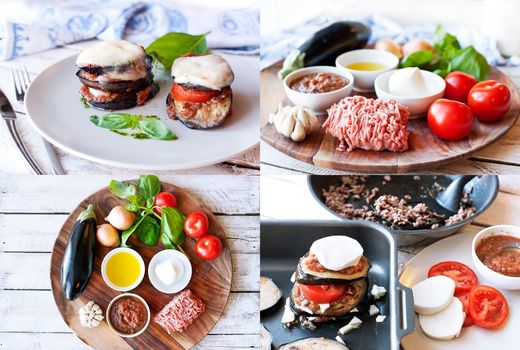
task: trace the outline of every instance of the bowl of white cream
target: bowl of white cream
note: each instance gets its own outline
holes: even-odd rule
[[[153,256],[148,266],[148,276],[152,285],[161,292],[169,294],[178,292],[185,288],[190,281],[192,274],[192,267],[190,261],[181,251],[167,249],[161,251]]]
[[[400,104],[408,107],[411,119],[419,118],[425,115],[432,103],[443,96],[446,85],[444,79],[436,74],[414,67],[410,67],[389,71],[381,75],[376,79],[374,84],[376,93],[378,98],[386,101],[391,100],[395,100]]]

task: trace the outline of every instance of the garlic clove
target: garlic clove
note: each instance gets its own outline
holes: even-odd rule
[[[299,142],[303,141],[305,138],[306,134],[305,130],[303,126],[300,122],[296,122],[296,124],[293,131],[291,135],[291,139],[294,141]]]

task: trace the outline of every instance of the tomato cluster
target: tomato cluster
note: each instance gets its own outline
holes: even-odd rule
[[[196,254],[201,258],[205,260],[212,260],[216,258],[221,254],[222,248],[222,244],[218,237],[207,233],[209,229],[209,221],[207,216],[203,212],[195,211],[188,215],[184,221],[184,230],[187,235],[192,238],[198,239],[195,248]],[[159,192],[154,198],[154,210],[157,214],[161,215],[163,207],[177,207],[177,202],[176,198],[172,193],[166,192]]]
[[[475,117],[481,122],[490,123],[500,121],[508,111],[511,105],[511,93],[506,85],[493,80],[479,82],[471,75],[461,72],[452,72],[445,77],[446,87],[444,97],[434,102],[430,107],[427,118],[429,126],[433,134],[443,139],[451,141],[460,140],[466,138],[471,131]]]
[[[509,314],[508,305],[507,301],[501,292],[492,287],[485,285],[479,285],[477,276],[473,270],[465,264],[454,261],[445,261],[432,266],[428,272],[428,277],[443,275],[448,277],[454,280],[456,286],[455,291],[455,295],[462,302],[466,318],[463,325],[465,328],[474,324],[484,328],[498,328],[504,324]]]

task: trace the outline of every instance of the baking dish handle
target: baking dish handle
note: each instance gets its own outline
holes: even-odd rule
[[[398,293],[398,304],[400,319],[397,320],[398,323],[397,328],[397,334],[399,340],[406,335],[414,331],[415,327],[415,317],[414,306],[413,301],[412,290],[400,284],[399,283],[397,287]]]

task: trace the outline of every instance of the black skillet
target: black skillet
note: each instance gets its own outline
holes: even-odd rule
[[[493,175],[476,176],[465,188],[472,188],[470,195],[473,204],[476,208],[476,212],[472,216],[453,225],[430,228],[412,229],[403,227],[390,229],[395,235],[399,246],[403,246],[415,244],[425,241],[441,239],[454,233],[462,227],[470,223],[487,209],[494,201],[498,192],[499,184],[498,177]],[[402,198],[406,193],[411,196],[410,203],[423,202],[430,207],[442,212],[442,208],[435,202],[435,195],[428,191],[436,182],[445,187],[451,183],[457,176],[444,176],[422,175],[416,177],[409,175],[392,176],[390,181],[385,181],[385,177],[373,175],[369,177],[367,184],[370,188],[376,186],[380,188],[379,194],[392,194]],[[310,175],[308,179],[308,186],[315,199],[326,209],[341,219],[349,221],[332,210],[325,205],[322,190],[327,188],[331,185],[341,184],[341,176],[318,176]],[[366,202],[363,198],[359,200],[352,200],[349,202],[360,208]]]

